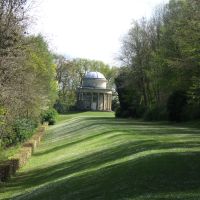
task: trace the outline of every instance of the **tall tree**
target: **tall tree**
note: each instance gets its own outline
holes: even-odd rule
[[[142,20],[134,22],[129,32],[123,42],[120,58],[124,66],[130,68],[133,79],[128,82],[132,82],[132,89],[137,91],[141,99],[140,104],[141,107],[146,107],[146,112],[156,107],[166,107],[170,95],[179,94],[176,90],[180,90],[193,99],[199,99],[199,84],[197,80],[200,76],[199,68],[200,70],[199,43],[200,37],[199,33],[200,29],[200,2],[195,0],[171,0],[168,4],[158,7],[158,8],[149,20]],[[188,106],[186,103],[184,106]]]
[[[45,109],[52,105],[55,99],[57,87],[55,79],[55,66],[53,63],[53,58],[50,51],[48,50],[48,46],[42,36],[26,36],[26,28],[28,21],[26,11],[29,1],[27,0],[18,0],[14,1],[10,0],[1,0],[0,3],[0,127],[0,144],[3,139],[3,141],[9,143],[12,136],[16,140],[15,133],[13,129],[13,125],[16,120],[24,118],[30,120],[39,121],[40,113]]]

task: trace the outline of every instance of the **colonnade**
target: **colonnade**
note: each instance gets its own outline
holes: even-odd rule
[[[81,102],[82,106],[82,109],[101,110],[104,111],[111,111],[112,109],[112,94],[108,93],[94,92],[79,92],[79,94],[78,101]]]

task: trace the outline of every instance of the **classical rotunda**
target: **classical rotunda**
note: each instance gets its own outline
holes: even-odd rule
[[[112,97],[112,90],[108,89],[107,86],[107,81],[103,74],[99,72],[87,72],[85,76],[82,81],[82,86],[77,89],[77,106],[79,110],[107,111],[111,111]]]

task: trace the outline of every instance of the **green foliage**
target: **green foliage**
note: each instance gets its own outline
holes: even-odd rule
[[[198,105],[200,105],[200,79],[196,76],[195,75],[192,79],[192,84],[190,88],[189,87],[188,95],[190,98],[190,100],[192,104],[194,103]]]
[[[13,126],[14,133],[16,134],[16,141],[19,142],[23,142],[32,136],[32,135],[34,131],[37,126],[37,123],[36,123],[29,119],[19,119],[17,120],[16,120]]]
[[[41,117],[42,123],[44,122],[48,122],[49,125],[54,125],[56,122],[56,118],[58,114],[56,110],[53,108],[51,108],[47,110],[42,113]]]
[[[11,130],[4,136],[2,140],[3,144],[3,146],[7,147],[21,143],[30,138],[34,132],[37,126],[37,123],[32,120],[23,118],[25,119],[17,119],[12,126],[12,130]]]
[[[130,117],[130,115],[127,110],[122,110],[119,106],[117,109],[116,107],[115,113],[115,117],[118,118],[125,118]]]
[[[120,108],[117,109],[116,114],[117,117],[130,117],[137,118],[142,117],[143,113],[145,110],[144,100],[143,102],[140,96],[140,94],[133,85],[134,85],[134,80],[131,80],[132,73],[131,72],[129,68],[122,68],[119,73],[118,77],[115,80],[115,82],[118,94],[120,104]]]
[[[115,111],[117,111],[115,110],[119,108],[119,100],[117,94],[115,97],[113,94],[112,105],[112,109],[110,110]]]
[[[76,111],[77,109],[75,103],[74,105],[75,101],[71,104],[70,104],[66,101],[62,102],[61,99],[58,99],[54,105],[55,110],[60,114],[66,114],[71,111]]]
[[[5,124],[5,120],[4,117],[6,113],[6,112],[5,108],[4,108],[0,106],[0,126],[3,126]]]
[[[149,121],[163,121],[168,120],[168,114],[165,107],[160,107],[154,106],[152,107],[147,109],[145,113],[144,114],[143,119]]]
[[[196,104],[190,104],[188,105],[187,106],[186,110],[185,114],[186,112],[185,116],[187,116],[186,119],[189,120],[199,120],[200,118],[200,105]]]
[[[55,66],[53,63],[53,59],[52,55],[48,49],[48,45],[40,34],[39,36],[35,36],[23,37],[23,43],[22,44],[23,48],[22,55],[14,57],[12,62],[7,64],[10,67],[7,67],[8,71],[6,74],[9,74],[8,81],[6,82],[2,80],[0,74],[0,82],[2,87],[3,85],[2,91],[4,91],[3,95],[0,96],[0,103],[2,103],[2,108],[6,111],[4,115],[0,115],[0,123],[4,125],[1,128],[1,136],[3,145],[6,146],[12,145],[24,141],[29,137],[29,132],[31,135],[31,127],[29,131],[30,124],[28,119],[35,121],[40,121],[40,116],[42,111],[53,104],[56,98],[57,90],[57,86],[55,78],[56,75]],[[12,64],[14,63],[15,70],[13,70]],[[3,67],[5,66],[0,66],[0,71]],[[16,125],[19,121],[19,127]],[[24,120],[17,120],[22,119]]]
[[[1,90],[0,99],[0,140],[1,144],[7,146],[11,144],[16,144],[23,141],[29,137],[29,131],[31,134],[31,123],[28,121],[39,121],[41,112],[48,107],[53,105],[57,96],[56,68],[52,54],[49,50],[48,45],[44,38],[40,35],[36,36],[28,36],[25,29],[29,23],[27,15],[27,9],[31,7],[31,1],[23,0],[17,0],[13,1],[7,0],[1,0],[0,3],[0,92]]]
[[[129,69],[129,74],[124,76],[125,81],[118,81],[117,89],[119,94],[120,107],[121,112],[128,113],[132,110],[143,110],[144,119],[151,119],[149,120],[164,118],[166,114],[165,110],[170,110],[170,120],[178,121],[183,120],[193,119],[198,116],[198,112],[193,112],[193,107],[199,107],[200,97],[200,69],[200,60],[199,51],[200,47],[199,43],[200,37],[199,33],[200,31],[200,1],[192,0],[170,0],[169,3],[157,8],[151,18],[149,19],[142,18],[141,20],[135,21],[124,39],[120,58],[122,62],[123,66],[118,78],[120,80],[123,75],[123,71]],[[174,98],[172,94],[183,89],[189,97],[188,101],[190,105],[184,106],[183,110],[177,107],[177,113],[171,114],[173,109],[165,106],[168,104],[168,99]],[[162,112],[163,118],[160,114],[160,107]],[[158,110],[158,116],[155,115]],[[174,101],[171,106],[175,105]]]
[[[26,49],[28,54],[27,57],[26,64],[28,67],[27,75],[31,77],[32,85],[31,90],[32,88],[31,94],[28,94],[34,96],[31,100],[35,100],[28,103],[30,107],[30,103],[34,104],[33,105],[34,110],[32,112],[34,111],[37,116],[39,116],[41,111],[42,110],[46,108],[48,106],[52,106],[54,103],[57,97],[57,88],[58,88],[56,80],[56,66],[53,61],[53,56],[51,52],[49,51],[47,42],[44,39],[41,35],[36,36],[38,37],[32,37],[26,38],[27,40],[31,45]],[[30,76],[30,73],[34,73],[35,76],[33,77]]]
[[[170,121],[174,121],[178,122],[183,121],[186,119],[184,114],[186,113],[184,112],[187,106],[187,96],[185,92],[186,91],[176,91],[172,93],[168,100],[167,105],[167,110],[169,114],[169,119]]]

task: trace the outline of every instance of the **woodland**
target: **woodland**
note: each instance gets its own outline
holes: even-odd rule
[[[122,63],[119,76],[116,79],[116,86],[119,97],[120,107],[117,109],[116,116],[121,117],[126,117],[143,118],[149,120],[159,120],[182,121],[200,119],[200,29],[200,1],[196,0],[172,0],[167,4],[157,7],[149,20],[144,18],[133,22],[132,26],[127,34],[124,38],[120,56],[119,57]]]

